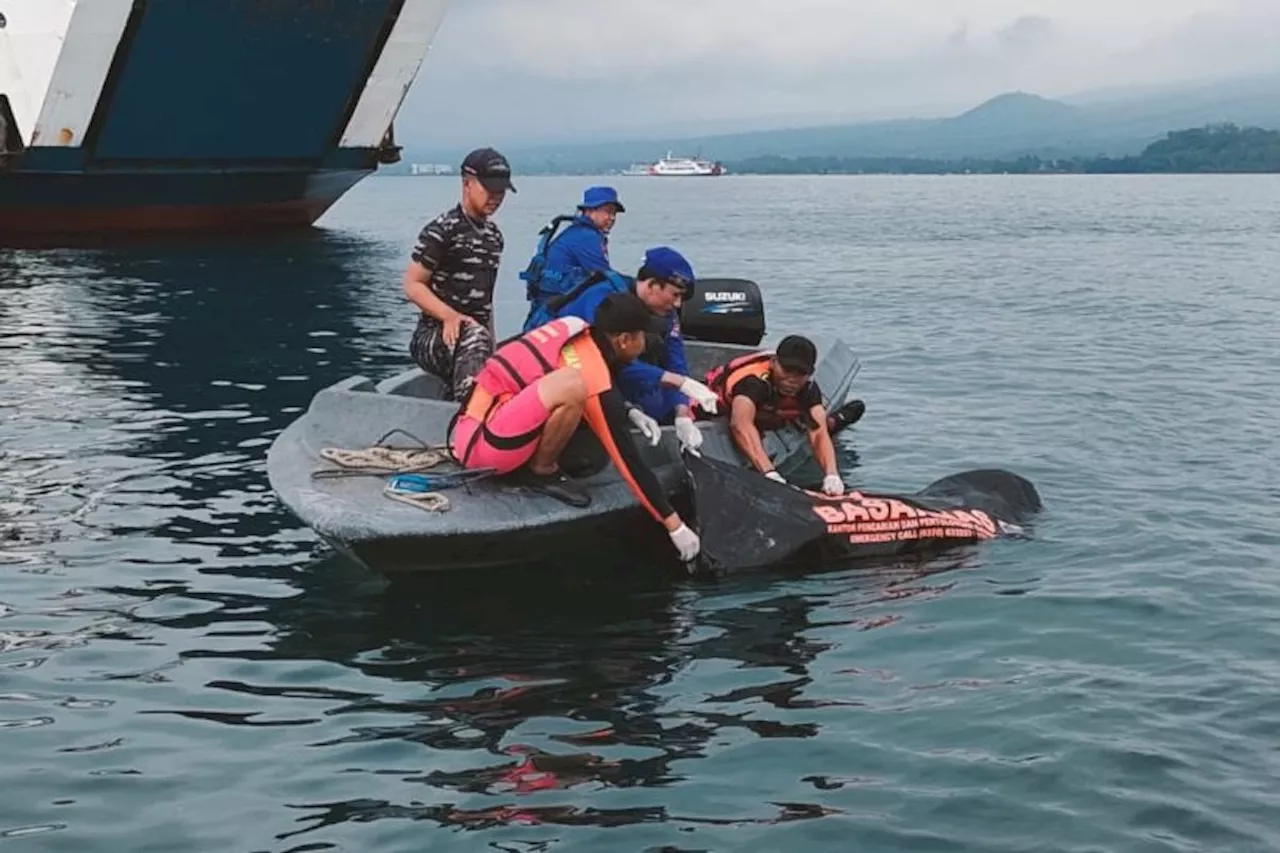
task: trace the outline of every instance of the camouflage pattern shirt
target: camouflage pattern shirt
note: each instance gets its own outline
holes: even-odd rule
[[[490,323],[493,311],[493,294],[501,255],[504,248],[504,238],[498,226],[491,220],[475,220],[469,217],[459,204],[435,218],[422,229],[412,255],[413,260],[430,271],[429,286],[433,293],[452,308],[473,318],[483,325]]]

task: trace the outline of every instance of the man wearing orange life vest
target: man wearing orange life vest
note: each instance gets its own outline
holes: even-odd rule
[[[577,316],[553,320],[501,346],[483,366],[451,432],[450,447],[454,457],[470,468],[493,468],[500,474],[515,474],[525,485],[577,507],[588,506],[591,495],[559,469],[559,456],[584,418],[641,504],[664,527],[684,562],[694,559],[700,551],[700,540],[671,507],[656,477],[640,457],[627,423],[635,424],[654,446],[662,436],[657,422],[624,399],[615,386],[615,374],[645,350],[647,332],[654,330],[655,317],[633,292],[611,294],[601,304],[591,325]]]
[[[738,358],[709,372],[706,383],[720,396],[720,406],[729,411],[731,434],[735,445],[762,474],[778,482],[787,482],[774,468],[764,447],[760,431],[778,429],[790,423],[797,423],[805,427],[816,459],[826,473],[821,487],[826,494],[844,494],[844,485],[837,470],[832,434],[859,419],[865,410],[862,400],[852,400],[835,413],[826,413],[819,387],[812,377],[816,367],[816,347],[807,337],[794,335],[784,338],[773,352],[762,352]]]

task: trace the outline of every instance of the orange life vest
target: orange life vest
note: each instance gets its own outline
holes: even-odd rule
[[[567,345],[581,338],[590,342],[586,322],[576,317],[566,317],[545,324],[515,338],[500,346],[476,375],[473,388],[462,408],[462,414],[485,422],[493,410],[520,391],[557,369],[566,366],[565,351]],[[597,385],[602,381],[606,383],[599,391],[606,390],[611,379],[601,357],[604,376],[595,380]]]
[[[733,390],[745,378],[754,377],[764,380],[773,391],[770,402],[763,407],[765,412],[789,422],[804,419],[808,414],[803,409],[798,395],[781,395],[769,382],[770,364],[774,354],[771,350],[740,356],[709,371],[706,376],[706,384],[719,397],[719,412],[729,412],[732,407]]]
[[[622,457],[607,423],[599,397],[614,386],[607,361],[589,332],[588,323],[574,315],[547,323],[513,339],[498,348],[477,374],[475,383],[459,414],[484,422],[508,399],[557,369],[570,366],[580,371],[587,390],[584,418],[643,507],[659,522],[662,517],[644,494]],[[472,448],[468,447],[459,458],[464,463]],[[473,443],[481,434],[477,430]]]

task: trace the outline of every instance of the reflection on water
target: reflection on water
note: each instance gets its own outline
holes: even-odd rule
[[[204,686],[259,701],[263,698],[308,700],[310,713],[260,720],[259,714],[186,707],[158,708],[144,711],[231,726],[309,726],[324,718],[332,734],[310,741],[310,747],[344,749],[392,741],[429,749],[436,769],[370,766],[346,768],[349,773],[391,775],[410,786],[433,787],[446,802],[427,804],[371,799],[290,802],[303,813],[302,828],[277,836],[282,839],[341,823],[405,817],[474,828],[504,824],[619,825],[657,821],[734,825],[794,821],[832,813],[819,803],[781,802],[770,818],[704,817],[672,807],[588,808],[570,804],[528,805],[521,798],[539,792],[670,787],[688,779],[680,763],[708,757],[716,740],[734,732],[769,739],[817,737],[818,724],[791,722],[781,712],[867,704],[861,699],[805,699],[814,659],[834,644],[805,638],[810,629],[842,626],[866,630],[894,623],[897,615],[857,616],[867,606],[938,594],[949,585],[924,582],[932,576],[964,565],[961,558],[949,563],[889,564],[872,576],[837,573],[822,580],[825,590],[803,595],[778,593],[758,577],[720,586],[712,598],[635,566],[603,574],[589,566],[535,571],[518,579],[497,571],[472,578],[445,577],[391,589],[338,561],[318,562],[293,579],[297,594],[279,598],[186,590],[182,597],[203,604],[200,612],[167,617],[145,617],[146,603],[172,596],[174,589],[112,587],[105,590],[133,604],[120,610],[143,635],[159,629],[216,636],[244,636],[233,627],[247,619],[272,626],[261,649],[191,650],[186,658],[288,663],[305,670],[307,661],[332,662],[379,689],[371,691],[289,679],[287,685],[218,679]],[[681,700],[671,689],[676,675],[701,661],[757,672],[749,686]],[[818,606],[835,606],[840,617],[817,622],[811,615]],[[463,796],[497,804],[471,809],[449,799]],[[845,784],[823,777],[814,786]],[[717,597],[740,601],[718,605]]]

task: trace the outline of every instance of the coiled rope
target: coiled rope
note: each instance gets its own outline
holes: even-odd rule
[[[416,449],[393,448],[384,446],[375,446],[363,449],[350,449],[327,447],[320,450],[320,456],[351,473],[384,474],[413,473],[430,470],[446,460],[446,455],[438,450],[430,448]],[[336,476],[340,473],[331,470],[316,472],[320,476]]]
[[[360,449],[326,447],[321,449],[319,456],[339,467],[312,471],[312,479],[375,475],[389,477],[382,493],[387,497],[431,512],[444,512],[450,508],[450,500],[440,492],[423,488],[422,482],[401,479],[398,475],[421,473],[437,467],[442,463],[456,461],[447,447],[429,445],[404,430],[394,429],[380,437],[371,447]],[[415,440],[419,446],[415,448],[392,447],[383,443],[396,432]],[[439,482],[449,483],[446,475]]]

